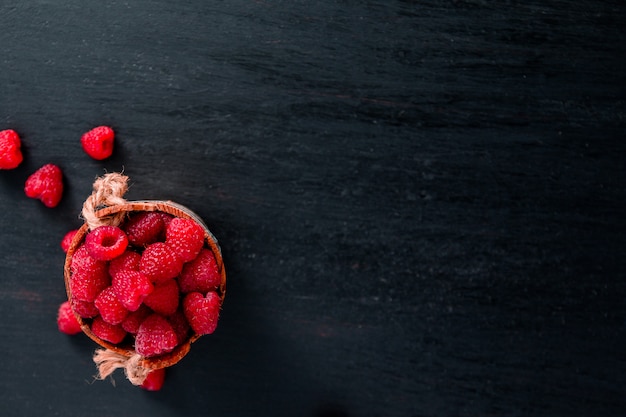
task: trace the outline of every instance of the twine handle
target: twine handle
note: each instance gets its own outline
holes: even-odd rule
[[[119,173],[110,173],[96,179],[93,185],[93,192],[86,200],[83,205],[81,216],[87,224],[90,230],[102,225],[109,225],[118,226],[122,221],[125,214],[121,212],[108,216],[102,217],[96,217],[95,212],[102,208],[114,205],[125,204],[126,200],[122,197],[128,189],[128,177]]]
[[[141,366],[141,361],[143,358],[140,354],[135,354],[131,356],[125,356],[107,349],[97,349],[94,354],[93,359],[98,369],[98,373],[97,378],[102,380],[113,373],[117,369],[124,369],[127,379],[134,385],[141,385],[152,370]]]

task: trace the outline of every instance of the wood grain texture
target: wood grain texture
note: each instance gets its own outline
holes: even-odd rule
[[[209,414],[219,416],[618,416],[626,414],[626,280],[625,163],[626,7],[620,1],[408,1],[150,1],[116,2],[32,0],[0,4],[0,129],[13,128],[23,137],[25,163],[14,171],[0,173],[0,277],[1,370],[0,403],[6,416],[192,416]],[[171,370],[161,393],[144,393],[117,375],[114,384],[94,380],[93,343],[85,337],[67,338],[55,329],[56,308],[64,300],[62,235],[81,224],[78,214],[96,176],[121,169],[131,178],[130,199],[171,199],[196,211],[220,241],[227,269],[229,291],[217,333],[195,343],[188,356]],[[48,161],[62,166],[67,189],[60,207],[50,210],[22,194],[26,176]],[[98,124],[112,125],[118,137],[111,160],[91,161],[79,147],[80,134]]]

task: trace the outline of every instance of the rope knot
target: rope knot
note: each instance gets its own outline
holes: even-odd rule
[[[148,368],[144,368],[141,364],[143,357],[139,354],[135,354],[131,356],[122,355],[107,349],[97,349],[94,354],[93,359],[98,369],[98,373],[97,378],[102,380],[113,373],[117,369],[123,369],[128,380],[134,385],[141,385],[152,370]]]
[[[103,225],[108,225],[117,226],[123,221],[125,214],[122,212],[102,217],[95,216],[96,211],[105,207],[127,203],[122,196],[128,191],[128,177],[118,173],[110,173],[96,179],[93,185],[93,192],[86,200],[83,205],[81,216],[85,221],[91,230]]]

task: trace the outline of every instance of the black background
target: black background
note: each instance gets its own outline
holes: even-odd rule
[[[25,160],[17,170],[0,172],[0,405],[5,416],[617,416],[626,414],[625,152],[626,6],[620,1],[361,1],[337,0],[127,1],[2,1],[0,8],[0,129],[15,129],[22,136]],[[118,371],[114,381],[94,381],[93,343],[83,335],[69,337],[56,330],[56,309],[65,298],[60,241],[66,231],[81,226],[78,214],[96,176],[122,169],[132,179],[128,199],[173,199],[197,212],[220,240],[227,268],[228,292],[217,332],[195,343],[189,355],[169,372],[164,389],[153,394],[133,386]],[[50,161],[64,170],[66,190],[61,205],[51,210],[22,193],[27,176]],[[88,158],[79,145],[80,134],[103,123],[117,131],[115,154],[102,163]]]

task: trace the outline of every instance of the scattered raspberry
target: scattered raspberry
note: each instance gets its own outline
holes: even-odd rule
[[[177,276],[182,270],[183,263],[169,246],[161,242],[156,242],[146,247],[141,257],[140,266],[140,271],[147,275],[151,279],[153,283],[157,284],[168,280]]]
[[[141,324],[147,317],[153,313],[147,306],[142,304],[136,311],[129,313],[122,323],[122,327],[130,334],[136,335]]]
[[[146,390],[151,391],[159,391],[162,387],[164,383],[165,375],[165,368],[159,368],[161,369],[156,369],[150,372],[140,387]]]
[[[120,271],[124,270],[133,271],[139,271],[139,263],[141,258],[140,254],[134,251],[128,249],[119,256],[111,260],[109,264],[109,273],[113,278]]]
[[[134,245],[140,247],[144,247],[155,242],[164,240],[165,234],[164,218],[160,212],[140,212],[132,217],[126,224],[124,228],[125,232],[127,233],[129,242]]]
[[[109,126],[99,126],[83,134],[81,138],[81,144],[85,152],[94,159],[101,160],[108,158],[112,155],[114,143],[114,132]]]
[[[110,260],[122,254],[126,249],[128,245],[128,240],[125,233],[118,227],[114,226],[104,225],[96,228],[86,235],[85,244],[90,254],[94,259],[106,261]]]
[[[170,323],[163,317],[155,313],[145,319],[140,326],[135,339],[135,348],[136,352],[146,357],[154,356],[171,351],[177,346],[177,337]]]
[[[177,336],[178,344],[181,344],[186,341],[189,335],[190,326],[183,312],[179,309],[172,315],[168,317],[168,320],[172,326]]]
[[[203,228],[196,222],[190,219],[178,218],[173,218],[170,222],[166,229],[166,242],[183,262],[188,262],[192,260],[197,256],[204,244],[205,237]]]
[[[63,238],[61,242],[61,247],[66,254],[71,244],[74,237],[77,234],[78,230],[77,228],[66,233]]]
[[[127,334],[125,330],[119,325],[113,325],[103,320],[101,316],[98,316],[93,319],[91,326],[92,333],[101,339],[109,342],[114,344],[118,344],[123,341]]]
[[[211,291],[204,297],[201,293],[193,292],[186,295],[183,301],[183,309],[185,316],[194,332],[199,335],[210,334],[214,332],[217,326],[220,306],[220,299],[218,295],[215,291]]]
[[[73,298],[84,301],[93,302],[98,294],[105,288],[111,285],[111,280],[107,271],[107,262],[92,259],[84,245],[77,249],[73,255],[70,267],[71,274],[70,279],[70,291]]]
[[[203,248],[196,258],[190,262],[185,264],[178,280],[181,292],[185,293],[194,292],[206,293],[211,290],[215,289],[221,284],[221,278],[216,260],[211,250]]]
[[[0,169],[13,169],[20,165],[23,160],[23,156],[20,149],[21,145],[21,141],[17,133],[13,130],[6,130],[0,131]]]
[[[81,332],[81,327],[73,312],[69,300],[61,304],[58,310],[57,321],[58,329],[62,332],[69,335],[73,335]]]
[[[144,299],[144,304],[151,308],[155,312],[164,316],[168,316],[174,314],[178,308],[179,302],[179,290],[178,285],[173,278],[155,286],[153,292]]]
[[[26,195],[31,198],[39,199],[47,207],[51,208],[58,205],[63,195],[63,177],[61,169],[57,166],[53,164],[48,164],[43,166],[38,170],[29,176],[25,184],[24,190]]]
[[[123,270],[118,272],[117,272],[112,281],[112,285],[117,297],[124,307],[130,311],[136,311],[140,306],[146,296],[152,292],[154,288],[148,277],[143,273],[136,271]]]
[[[103,320],[110,324],[116,325],[121,324],[128,314],[129,312],[118,299],[112,285],[103,290],[96,298],[94,302]]]
[[[95,317],[99,315],[99,311],[93,302],[84,301],[76,299],[77,298],[72,298],[71,302],[71,306],[74,312],[83,318],[91,318]]]

